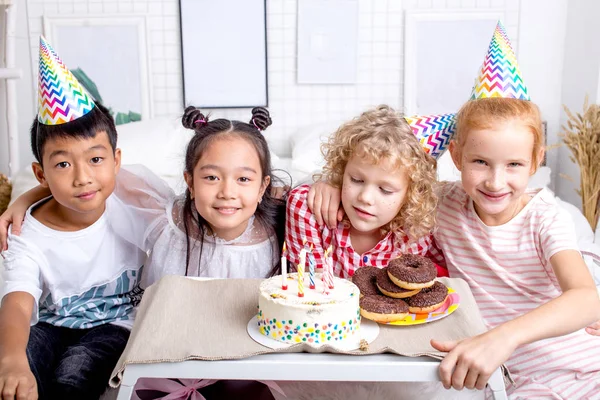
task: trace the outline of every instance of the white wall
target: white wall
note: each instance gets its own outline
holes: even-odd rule
[[[34,116],[36,103],[35,90],[31,80],[32,70],[31,54],[29,50],[29,38],[27,12],[26,2],[17,2],[16,41],[16,65],[23,70],[23,74],[22,78],[16,81],[17,91],[18,95],[17,100],[17,110],[19,117],[18,124],[18,128],[20,135],[19,143],[20,153],[20,166],[22,167],[29,164],[32,159],[29,143],[28,131]],[[3,83],[0,87],[0,94],[3,98],[0,104],[0,172],[8,174],[7,128],[5,119],[6,115],[3,105],[5,94],[5,86]]]
[[[373,105],[383,102],[402,109],[403,78],[404,14],[406,10],[440,9],[449,11],[483,9],[503,10],[506,16],[504,23],[515,47],[524,78],[533,99],[540,107],[544,117],[548,122],[548,145],[559,143],[560,126],[565,120],[562,103],[580,111],[586,91],[596,101],[600,81],[600,47],[594,45],[600,38],[600,1],[589,0],[359,0],[358,61],[358,83],[354,85],[297,85],[296,80],[296,60],[297,0],[267,0],[268,38],[269,106],[275,124],[265,132],[275,152],[283,156],[290,153],[289,139],[301,126],[348,118]],[[105,15],[109,14],[146,15],[149,23],[149,55],[155,116],[177,116],[183,110],[179,32],[178,0],[29,0],[19,3],[17,58],[20,67],[25,68],[24,76],[19,82],[19,118],[21,167],[32,161],[27,132],[35,111],[37,77],[38,37],[43,32],[42,15]],[[579,185],[578,169],[570,161],[565,147],[549,151],[548,164],[553,170],[553,185],[558,195],[579,206],[580,201],[573,189]],[[6,127],[0,122],[0,171],[7,172]],[[245,120],[250,115],[247,109],[212,110],[215,115]],[[561,172],[575,178],[575,184],[560,177]]]
[[[570,0],[568,6],[566,39],[565,40],[564,67],[562,83],[562,94],[561,103],[565,104],[572,112],[582,112],[584,98],[587,93],[591,102],[600,102],[598,88],[600,84],[600,33],[600,2],[596,0]],[[565,146],[558,150],[558,161],[562,173],[568,175],[573,181],[559,177],[556,181],[557,193],[567,201],[581,208],[581,199],[574,190],[579,187],[580,178],[578,166],[569,160],[570,152]],[[561,109],[561,123],[566,123],[566,114]]]
[[[567,14],[568,0],[521,0],[519,31],[520,40],[517,56],[523,76],[524,81],[528,87],[531,98],[540,108],[543,118],[547,123],[547,144],[551,146],[561,141],[558,135],[560,130],[561,100],[563,72],[563,63],[565,52],[565,35],[567,27]],[[547,151],[547,165],[552,169],[552,186],[556,191],[560,169],[558,163],[558,149]],[[562,197],[563,193],[556,193]]]
[[[403,103],[403,64],[404,10],[504,10],[506,17],[504,23],[514,44],[518,45],[520,0],[359,0],[358,53],[358,83],[354,85],[297,85],[296,80],[296,62],[297,0],[267,0],[269,106],[275,124],[265,132],[274,151],[281,155],[290,154],[289,137],[297,132],[299,126],[349,118],[371,106],[384,102],[401,109]],[[178,0],[27,0],[29,30],[30,72],[25,74],[23,81],[32,90],[37,83],[38,38],[43,29],[42,16],[94,15],[146,15],[149,21],[149,32],[153,103],[156,116],[175,116],[183,111],[180,65],[181,61],[179,35]],[[249,118],[249,109],[214,110],[215,115],[244,120]],[[28,99],[31,105],[20,109],[20,125],[27,126],[34,114],[33,99]],[[24,145],[27,140],[23,129],[20,143],[22,147],[21,164],[29,162],[32,157]],[[0,143],[5,143],[5,133],[0,125]],[[7,161],[0,158],[0,169]]]

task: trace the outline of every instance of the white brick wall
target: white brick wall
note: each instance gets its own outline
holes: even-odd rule
[[[518,44],[519,0],[359,0],[358,63],[357,83],[353,85],[297,85],[296,80],[296,60],[297,0],[267,0],[267,26],[269,105],[274,124],[265,132],[274,151],[281,155],[290,155],[289,137],[298,131],[298,127],[349,118],[372,106],[385,103],[400,109],[403,104],[403,63],[404,10],[426,10],[497,9],[504,10],[507,17],[504,23],[515,48]],[[27,0],[30,41],[34,74],[37,74],[38,53],[38,39],[42,31],[42,15],[50,16],[119,14],[144,15],[148,18],[149,59],[151,75],[154,117],[171,116],[183,113],[183,101],[178,0]],[[215,116],[244,120],[249,118],[249,109],[223,109],[212,111]],[[32,80],[37,85],[37,75]]]

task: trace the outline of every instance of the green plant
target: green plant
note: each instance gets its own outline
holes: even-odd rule
[[[89,93],[94,99],[94,100],[104,104],[98,88],[94,81],[80,68],[76,68],[71,71],[76,78],[81,84]],[[131,122],[140,121],[142,116],[141,114],[130,111],[126,113],[120,112],[115,113],[112,109],[105,104],[107,107],[111,116],[113,116],[116,125],[125,124]]]

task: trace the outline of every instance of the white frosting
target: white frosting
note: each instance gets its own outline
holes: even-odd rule
[[[313,344],[322,344],[346,340],[356,334],[360,329],[359,290],[352,282],[338,278],[334,278],[334,289],[325,288],[321,278],[321,273],[314,276],[315,289],[309,289],[310,278],[308,273],[304,273],[304,297],[298,297],[298,273],[288,274],[287,285],[287,290],[282,289],[281,276],[276,276],[262,282],[260,286],[258,323],[260,332],[269,337],[287,343],[296,343],[305,342]]]

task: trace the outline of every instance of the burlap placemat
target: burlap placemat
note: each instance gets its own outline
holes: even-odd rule
[[[111,376],[110,386],[116,387],[120,384],[125,367],[130,364],[169,362],[177,362],[194,359],[207,360],[239,359],[261,354],[280,352],[326,352],[361,355],[387,352],[407,356],[430,356],[441,359],[444,355],[430,346],[429,339],[454,340],[480,334],[486,330],[478,308],[466,282],[461,279],[443,278],[438,279],[460,294],[460,307],[450,316],[430,323],[413,326],[398,326],[380,325],[380,332],[376,340],[370,344],[367,351],[339,351],[326,345],[316,349],[304,343],[293,345],[285,349],[273,350],[255,342],[247,333],[246,328],[249,321],[257,312],[259,279],[225,279],[200,281],[178,276],[168,276],[147,289],[138,310],[134,327],[127,345]]]

